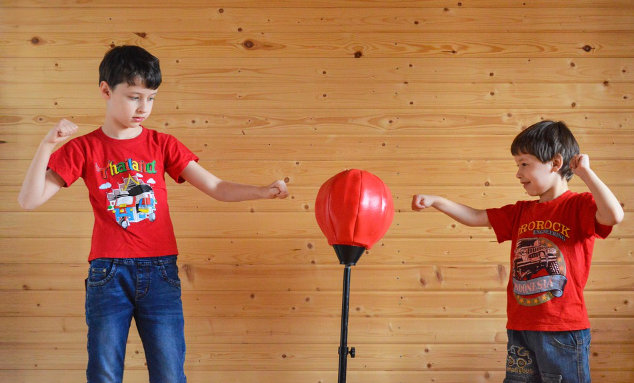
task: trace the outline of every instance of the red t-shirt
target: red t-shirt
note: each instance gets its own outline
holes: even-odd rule
[[[172,136],[144,128],[140,135],[131,139],[121,140],[110,138],[99,129],[85,135],[72,139],[52,154],[48,166],[63,179],[67,188],[82,176],[89,192],[89,197],[95,217],[89,261],[98,258],[135,258],[174,255],[178,253],[168,206],[165,173],[169,174],[176,182],[184,182],[180,175],[190,161],[198,161],[198,157]]]
[[[489,220],[496,234],[498,242],[512,240],[510,277],[507,289],[507,328],[514,330],[553,331],[568,331],[590,328],[583,292],[589,273],[595,237],[606,238],[612,230],[612,226],[605,226],[597,223],[595,218],[597,207],[591,193],[576,193],[567,191],[556,199],[543,203],[536,201],[520,201],[512,205],[487,210]]]

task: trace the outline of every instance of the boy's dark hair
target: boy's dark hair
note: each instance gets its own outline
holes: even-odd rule
[[[141,47],[125,45],[112,48],[106,53],[99,67],[99,83],[105,81],[113,90],[118,84],[126,82],[129,85],[135,85],[140,78],[142,85],[150,89],[157,89],[160,85],[162,81],[159,59],[151,54]]]
[[[564,122],[542,121],[528,127],[516,136],[511,145],[511,151],[512,155],[529,154],[536,156],[543,163],[550,161],[558,154],[562,155],[563,163],[558,173],[568,181],[572,178],[573,173],[569,166],[570,161],[575,155],[579,154],[579,146],[574,136]]]

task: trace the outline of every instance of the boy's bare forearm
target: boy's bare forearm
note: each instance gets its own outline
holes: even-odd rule
[[[432,195],[414,195],[412,202],[412,209],[418,211],[430,207],[435,208],[462,224],[469,226],[489,226],[488,216],[485,210],[475,209],[466,205],[457,203],[443,197]]]
[[[435,208],[461,223],[468,226],[489,226],[488,217],[485,210],[475,209],[469,206],[457,203],[448,199],[440,197],[433,206]]]
[[[55,190],[54,185],[47,188],[47,170],[48,162],[55,146],[56,145],[46,142],[42,142],[39,146],[34,158],[29,167],[25,176],[18,198],[19,204],[25,209],[31,210],[42,204],[59,189]]]

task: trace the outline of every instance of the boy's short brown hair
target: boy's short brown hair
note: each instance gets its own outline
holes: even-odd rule
[[[568,181],[572,178],[573,173],[569,166],[570,162],[575,155],[579,154],[579,146],[574,136],[565,123],[560,121],[556,122],[547,120],[532,125],[517,135],[511,145],[511,151],[512,155],[529,154],[536,156],[543,163],[551,161],[558,154],[562,155],[563,162],[559,174]]]

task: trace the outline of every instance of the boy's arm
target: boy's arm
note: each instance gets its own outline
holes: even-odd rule
[[[465,205],[457,203],[442,197],[433,195],[425,195],[419,194],[413,196],[412,205],[412,210],[419,211],[429,207],[433,207],[449,216],[455,220],[467,226],[477,226],[486,227],[490,226],[489,220],[486,210],[475,209]]]
[[[582,181],[586,184],[592,194],[597,206],[596,221],[602,225],[611,226],[618,224],[623,220],[624,214],[623,209],[615,195],[612,192],[601,180],[590,167],[589,160],[589,156],[585,154],[579,154],[572,159],[570,163],[570,167],[574,174],[580,177]]]
[[[181,177],[206,194],[217,200],[227,202],[234,202],[258,199],[287,198],[288,194],[286,184],[281,180],[276,181],[267,186],[259,186],[240,184],[222,180],[209,172],[201,166],[196,161],[191,161],[181,173]]]
[[[41,205],[49,199],[64,186],[64,181],[58,174],[51,170],[47,170],[49,159],[56,145],[64,141],[77,131],[77,126],[68,120],[62,119],[49,132],[41,142],[26,174],[18,197],[18,201],[21,207],[28,210],[32,210]]]

